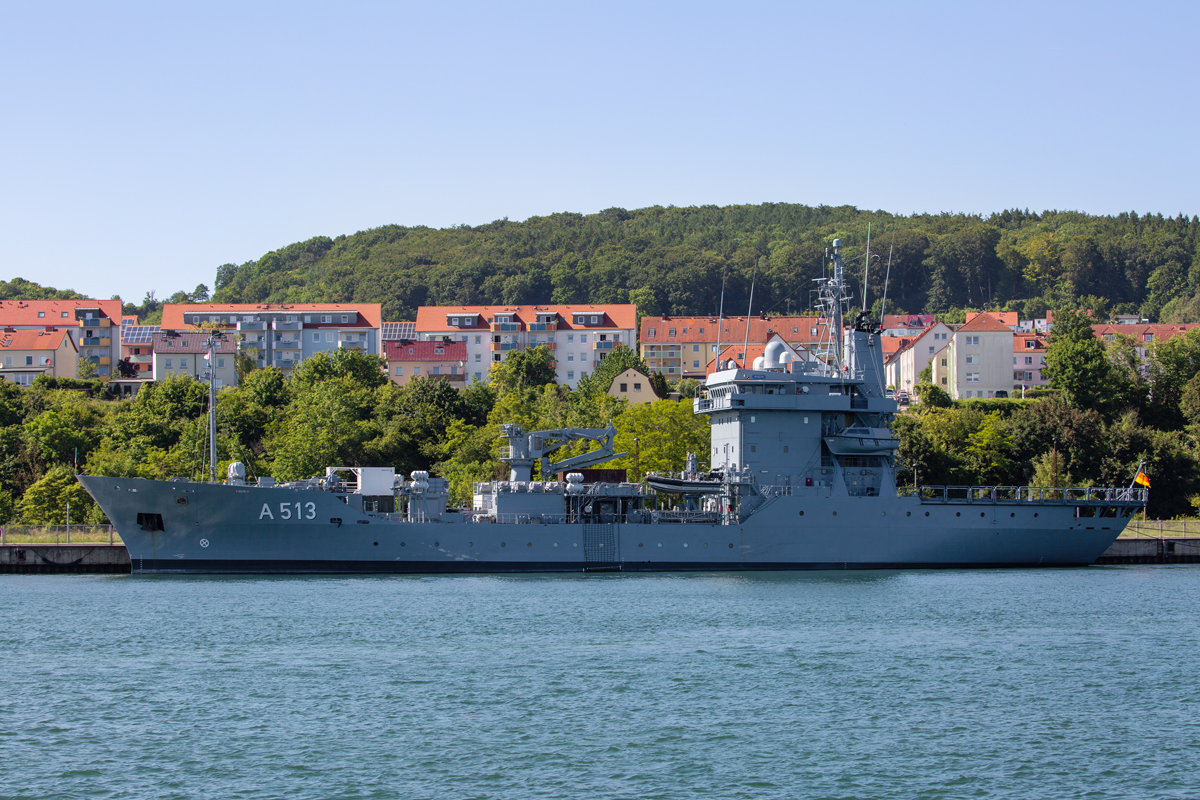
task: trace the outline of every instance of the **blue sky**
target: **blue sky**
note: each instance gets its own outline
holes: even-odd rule
[[[389,224],[442,226],[610,207],[785,202],[855,206],[899,212],[988,212],[1009,207],[1199,214],[1200,152],[1196,94],[1198,3],[623,3],[6,3],[0,26],[0,153],[0,275],[129,300],[209,284],[219,263],[244,262],[291,242]]]

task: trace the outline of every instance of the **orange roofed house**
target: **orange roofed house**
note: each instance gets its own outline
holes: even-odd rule
[[[5,328],[0,333],[0,377],[7,381],[27,386],[40,376],[75,378],[77,366],[77,350],[66,330],[20,330]]]
[[[550,305],[477,306],[423,306],[418,309],[414,335],[421,341],[450,341],[466,345],[465,370],[469,380],[487,380],[488,370],[514,352],[543,345],[552,350],[558,383],[575,388],[579,380],[595,371],[600,362],[616,348],[634,346],[636,331],[636,307],[628,304],[600,305]]]
[[[314,304],[181,304],[164,306],[161,328],[165,331],[187,332],[196,330],[204,323],[220,325],[238,344],[240,350],[254,356],[258,367],[275,366],[288,373],[302,361],[317,353],[347,349],[378,356],[381,352],[381,303],[318,303]]]
[[[723,352],[729,344],[745,345],[747,338],[747,317],[726,316],[718,323],[717,317],[682,317],[665,315],[656,317],[644,316],[640,323],[640,339],[641,353],[650,371],[662,373],[672,380],[688,377],[703,379],[710,370],[710,365],[717,357],[718,340]],[[832,358],[836,344],[828,341],[828,326],[817,317],[803,316],[760,317],[750,317],[748,340],[751,346],[758,345],[759,352],[776,333],[789,345],[800,346],[826,360]]]
[[[65,330],[80,358],[88,360],[96,365],[97,375],[106,378],[113,376],[116,362],[120,359],[120,338],[121,300],[0,300],[0,328],[11,328],[16,331],[40,330],[45,331]],[[59,377],[75,377],[74,371],[69,375],[63,374]]]
[[[465,385],[467,365],[467,348],[464,342],[425,341],[385,341],[384,346],[390,380],[399,385],[404,385],[415,378],[436,378],[447,381],[460,388]]]

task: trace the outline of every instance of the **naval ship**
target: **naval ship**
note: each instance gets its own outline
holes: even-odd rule
[[[283,484],[265,476],[250,482],[241,463],[229,464],[226,481],[152,480],[81,475],[79,479],[123,537],[135,573],[453,573],[791,570],[1080,566],[1094,563],[1148,499],[1144,487],[897,486],[894,461],[898,444],[889,427],[898,406],[885,392],[880,330],[862,315],[843,331],[850,293],[836,239],[830,275],[818,287],[835,354],[830,360],[803,356],[775,340],[753,364],[720,363],[692,404],[710,420],[710,453],[688,455],[686,470],[676,474],[643,476],[636,482],[587,482],[578,470],[616,459],[613,427],[526,432],[517,425],[501,425],[508,480],[475,483],[471,508],[450,508],[447,481],[422,471],[399,477],[391,467],[328,467],[323,475]],[[582,439],[599,445],[583,455],[552,462],[555,450]]]

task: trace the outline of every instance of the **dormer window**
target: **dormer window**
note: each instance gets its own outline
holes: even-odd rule
[[[342,315],[341,318],[341,322],[345,324],[345,323],[349,323],[349,315]]]
[[[37,315],[40,319],[45,317],[45,312],[43,311],[39,311]]]
[[[64,311],[63,310],[60,314],[61,319],[62,318],[67,318],[68,316],[68,312]]]
[[[648,338],[654,338],[656,335],[656,330],[653,328],[649,328]]]
[[[599,324],[599,318],[596,316],[592,316],[591,319],[591,324]]]
[[[450,319],[450,325],[456,327],[460,326],[460,319],[456,317]]]

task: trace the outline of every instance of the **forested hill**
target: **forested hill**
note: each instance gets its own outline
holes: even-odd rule
[[[445,304],[636,303],[643,313],[704,314],[718,309],[723,271],[728,271],[726,312],[745,313],[753,270],[758,265],[753,311],[784,313],[810,307],[811,280],[821,275],[827,245],[840,236],[847,256],[861,255],[871,223],[873,260],[868,280],[871,300],[882,297],[890,250],[889,310],[943,312],[963,307],[1016,309],[1033,316],[1048,308],[1105,306],[1110,310],[1170,321],[1200,321],[1200,225],[1196,218],[1127,215],[1095,216],[1073,212],[1006,211],[985,217],[953,214],[901,216],[846,207],[764,204],[751,206],[653,207],[632,211],[614,207],[593,215],[569,213],[445,229],[387,226],[335,238],[317,237],[268,253],[256,261],[219,267],[213,299],[219,302],[382,301],[385,319],[414,319],[417,306]],[[857,260],[850,269],[861,277],[863,264]]]

